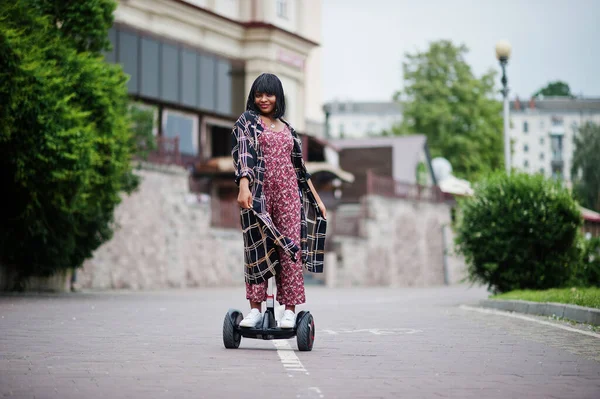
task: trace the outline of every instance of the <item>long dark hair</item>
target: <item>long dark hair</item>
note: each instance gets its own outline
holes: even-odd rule
[[[256,78],[252,85],[247,99],[246,110],[253,111],[260,114],[260,110],[255,103],[255,97],[256,93],[265,93],[271,95],[275,95],[276,99],[276,103],[273,117],[277,119],[283,116],[286,110],[285,99],[282,83],[276,75],[268,73],[263,73]]]

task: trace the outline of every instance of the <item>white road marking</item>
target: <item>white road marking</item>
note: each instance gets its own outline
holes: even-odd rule
[[[586,335],[597,338],[600,338],[600,334],[595,333],[593,332],[585,331],[566,326],[560,324],[549,322],[518,314],[500,310],[474,307],[466,305],[461,305],[460,308],[464,310],[480,312],[480,313],[491,314],[514,318],[520,319],[537,323],[561,329]]]
[[[305,367],[304,367],[287,340],[274,340],[272,341],[277,350],[277,352],[282,363],[286,371],[304,372],[308,375],[309,374]]]
[[[391,335],[412,334],[424,332],[422,330],[410,328],[372,328],[370,329],[354,329],[356,330],[346,329],[338,330],[336,331],[328,329],[322,330],[324,332],[331,335],[337,335],[345,333],[363,333],[367,332],[376,335]]]

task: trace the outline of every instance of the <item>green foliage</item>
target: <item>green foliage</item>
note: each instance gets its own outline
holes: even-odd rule
[[[571,93],[569,85],[567,83],[560,81],[554,81],[556,82],[551,82],[546,86],[537,91],[533,96],[536,97],[547,97],[551,96],[566,97],[574,97]]]
[[[592,122],[587,122],[578,129],[578,133],[574,137],[574,148],[571,172],[572,179],[574,183],[574,192],[576,197],[584,207],[600,211],[600,126]]]
[[[98,54],[104,50],[109,50],[111,45],[107,35],[107,32],[113,24],[113,14],[117,5],[115,1],[111,0],[36,0],[34,2],[44,14],[49,16],[51,22],[58,28],[58,33],[61,40],[69,41],[71,46],[80,52],[89,52]]]
[[[485,283],[494,293],[520,289],[543,289],[560,287],[567,284],[580,258],[580,252],[575,243],[582,220],[578,206],[568,191],[555,181],[545,179],[540,175],[516,174],[510,176],[497,172],[476,185],[474,197],[460,201],[461,219],[457,229],[457,250],[465,256],[470,281]]]
[[[154,123],[154,114],[153,110],[139,104],[132,104],[129,108],[129,113],[132,124],[132,133],[130,145],[134,148],[135,154],[141,159],[146,160],[150,152],[156,150],[157,146],[156,139],[153,133]]]
[[[419,133],[426,134],[432,157],[443,156],[451,162],[454,174],[473,181],[490,172],[503,166],[502,105],[492,97],[495,93],[494,84],[495,72],[491,71],[479,78],[475,77],[465,59],[467,48],[463,45],[457,47],[448,41],[431,42],[428,51],[405,55],[408,61],[403,64],[405,90],[395,95],[396,101],[402,97],[404,119],[402,124],[393,128],[392,133],[399,135]]]
[[[600,237],[592,237],[587,239],[580,237],[578,244],[581,255],[581,259],[579,263],[576,264],[572,275],[570,284],[574,286],[585,287],[589,287],[593,286],[600,287]]]
[[[134,185],[122,186],[132,173],[130,161],[132,154],[130,124],[127,113],[128,99],[126,88],[127,78],[120,67],[106,64],[99,54],[82,52],[77,43],[87,43],[94,52],[102,48],[99,32],[87,37],[85,24],[104,21],[101,26],[111,26],[112,15],[75,15],[75,5],[68,12],[69,29],[75,36],[69,41],[64,30],[58,28],[53,17],[44,14],[46,2],[34,0],[18,0],[0,4],[0,158],[1,166],[0,183],[9,197],[0,214],[0,263],[17,271],[21,278],[33,275],[48,276],[58,270],[80,266],[87,257],[112,235],[113,213],[123,189],[133,190]],[[92,4],[114,4],[112,1],[77,1],[83,10],[93,10]],[[77,31],[77,23],[84,24]]]

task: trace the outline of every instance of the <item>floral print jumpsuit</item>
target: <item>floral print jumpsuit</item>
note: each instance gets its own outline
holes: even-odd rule
[[[291,160],[291,155],[293,147],[293,138],[289,129],[286,125],[283,130],[278,132],[274,131],[260,119],[264,130],[258,138],[259,144],[262,148],[265,164],[265,173],[263,187],[266,203],[267,211],[271,216],[274,224],[283,235],[291,238],[300,247],[301,209],[301,203],[296,173]],[[280,272],[275,276],[277,291],[277,301],[283,305],[297,305],[305,302],[305,295],[302,264],[301,256],[297,256],[296,263],[281,249],[277,247],[281,265]],[[246,284],[246,298],[253,302],[262,302],[266,300],[267,294],[268,280],[260,284]]]

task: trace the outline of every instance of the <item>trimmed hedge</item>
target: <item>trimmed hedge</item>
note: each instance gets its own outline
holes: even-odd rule
[[[562,287],[568,284],[582,256],[575,242],[582,222],[580,211],[570,193],[557,182],[546,179],[542,176],[517,173],[508,176],[503,173],[495,173],[477,185],[474,196],[460,202],[461,217],[457,229],[457,250],[465,256],[470,281],[486,283],[492,292],[497,293],[521,289],[544,289]]]

